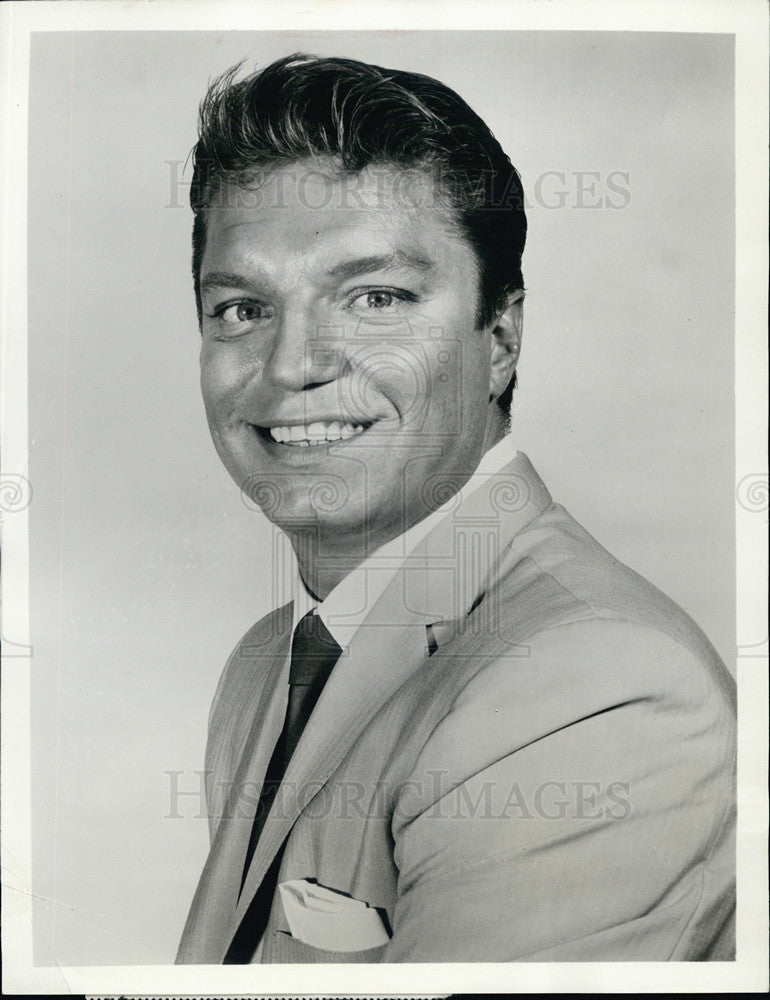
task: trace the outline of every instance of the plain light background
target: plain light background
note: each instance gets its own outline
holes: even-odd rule
[[[295,51],[347,56],[431,74],[456,89],[488,123],[521,172],[530,203],[524,343],[512,430],[557,499],[611,551],[668,593],[699,623],[734,670],[733,163],[733,37],[712,35],[489,32],[269,33],[44,33],[32,37],[29,151],[29,370],[31,603],[33,711],[33,891],[40,901],[35,924],[36,962],[73,965],[171,962],[207,848],[207,827],[197,794],[171,802],[172,779],[182,791],[198,791],[209,703],[226,657],[246,628],[272,607],[271,532],[263,519],[244,505],[211,446],[198,389],[198,334],[189,268],[190,215],[180,168],[194,142],[197,105],[210,78],[242,58],[249,69]]]

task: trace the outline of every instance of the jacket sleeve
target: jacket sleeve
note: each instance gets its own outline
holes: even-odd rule
[[[475,674],[425,744],[414,771],[400,793],[392,824],[399,877],[392,936],[382,961],[645,960],[730,957],[714,950],[733,908],[734,690],[724,667],[652,629],[623,622],[595,620],[555,628],[532,639],[526,663],[499,658]]]

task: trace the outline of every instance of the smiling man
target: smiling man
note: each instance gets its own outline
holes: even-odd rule
[[[201,385],[213,441],[228,473],[290,540],[296,563],[295,597],[248,630],[226,665],[212,706],[205,768],[212,845],[184,931],[177,961],[188,963],[726,959],[733,955],[734,695],[732,680],[702,632],[674,603],[611,556],[553,501],[529,461],[511,444],[508,413],[521,341],[525,220],[519,176],[486,126],[454,92],[426,77],[345,60],[292,56],[238,82],[234,70],[213,84],[202,106],[192,190],[194,279],[201,327]]]
[[[421,487],[427,478],[447,472],[466,480],[504,430],[505,417],[499,406],[478,404],[499,397],[511,381],[520,343],[522,290],[512,291],[505,306],[477,331],[479,265],[448,207],[432,197],[433,181],[428,173],[404,178],[398,168],[383,164],[362,169],[354,187],[330,160],[314,157],[301,163],[276,164],[267,176],[249,187],[252,198],[244,201],[233,183],[223,184],[206,217],[207,236],[200,267],[203,393],[215,443],[226,468],[240,486],[274,484],[280,497],[271,504],[270,517],[292,537],[305,582],[312,592],[325,597],[348,571],[351,557],[365,556],[428,515],[434,505]],[[346,502],[320,516],[312,499],[322,481],[344,493]]]

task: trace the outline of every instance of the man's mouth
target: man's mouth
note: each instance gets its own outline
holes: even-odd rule
[[[257,430],[260,435],[276,443],[296,447],[309,447],[349,440],[360,435],[372,426],[372,422],[364,423],[354,423],[335,420],[333,421],[317,421],[304,425],[280,425],[265,427],[257,426]]]

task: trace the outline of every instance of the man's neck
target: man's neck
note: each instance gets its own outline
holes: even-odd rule
[[[345,532],[334,529],[325,533],[319,524],[315,530],[288,532],[303,581],[307,590],[319,600],[324,600],[343,579],[380,548],[406,531],[431,513],[430,508],[413,515],[411,519],[394,519],[392,523],[379,526],[374,530],[363,529]]]
[[[307,528],[287,532],[292,545],[302,578],[307,590],[319,600],[324,600],[343,579],[383,546],[401,535],[433,513],[436,507],[422,506],[410,512],[403,511],[395,516],[387,523],[374,526],[364,524],[346,532],[338,527],[325,531],[320,523]],[[457,477],[455,493],[459,491],[471,477],[472,473]],[[497,433],[483,451],[482,455],[502,440],[504,433]],[[442,496],[442,502],[446,502],[450,497]]]

